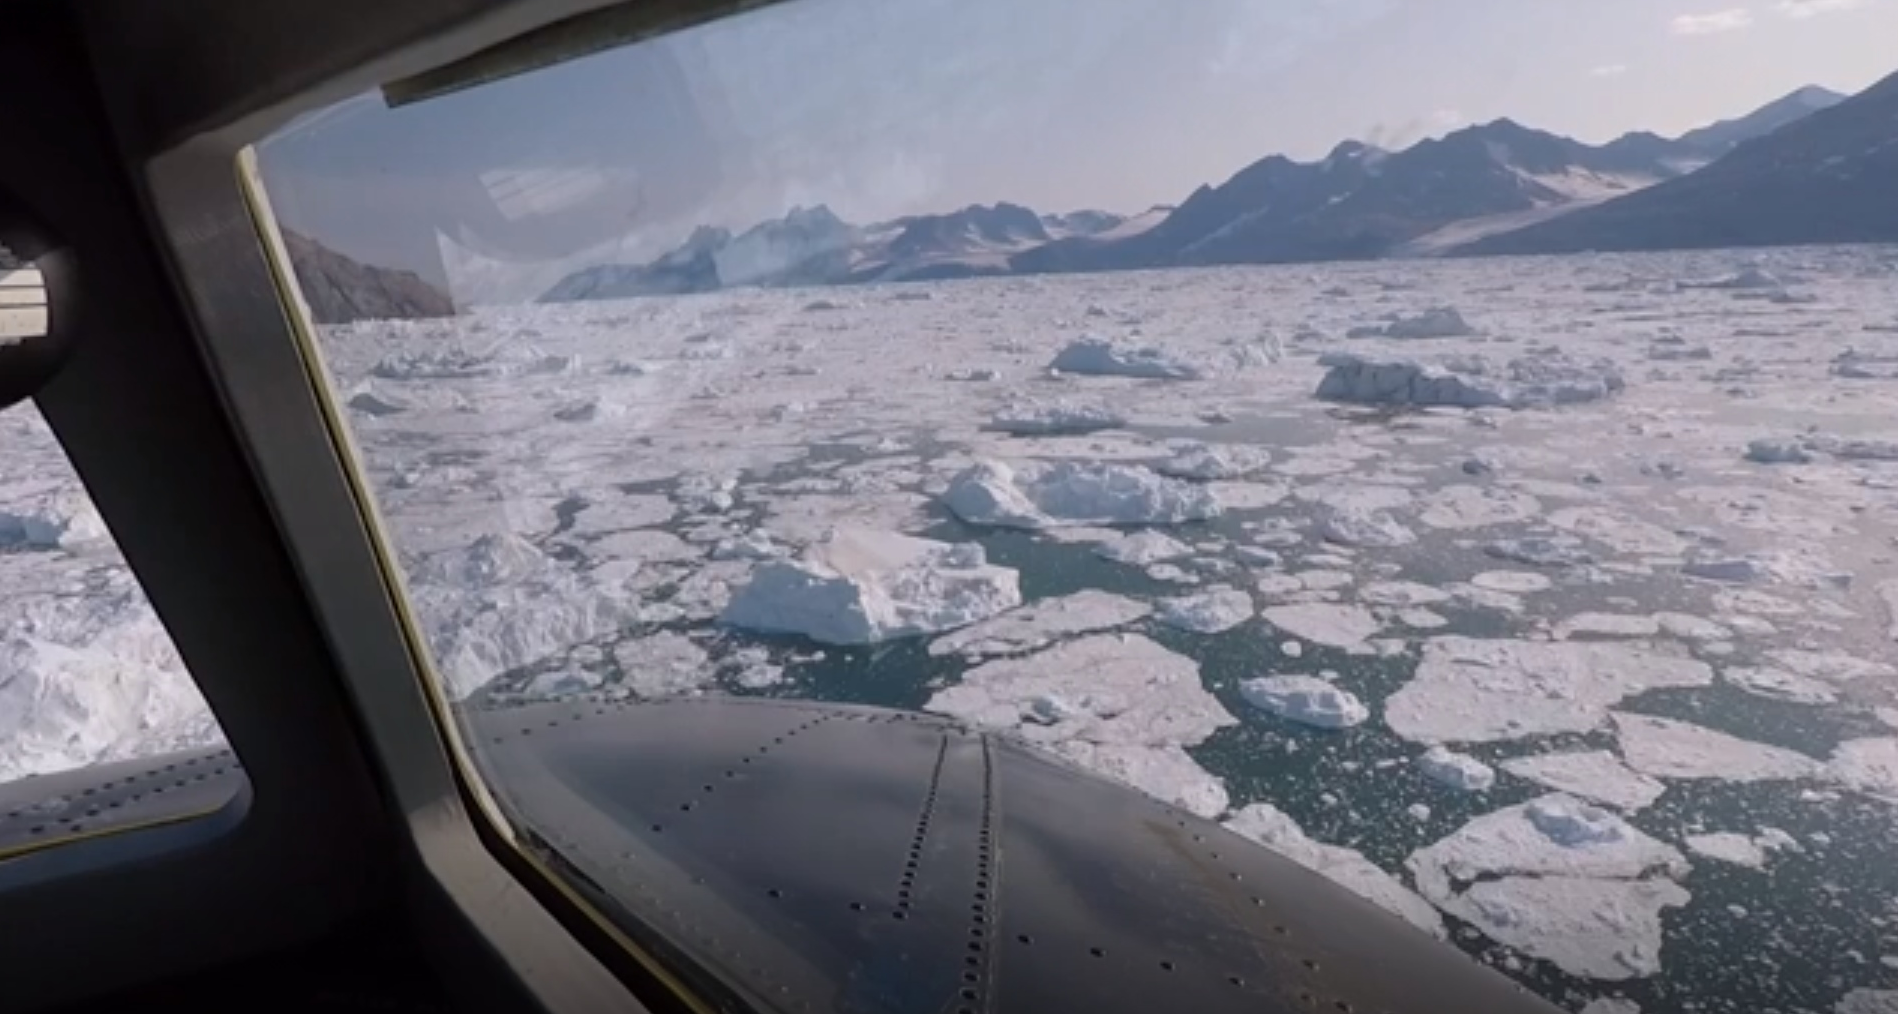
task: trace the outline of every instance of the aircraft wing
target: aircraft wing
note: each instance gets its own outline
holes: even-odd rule
[[[538,856],[630,937],[723,1011],[1033,1013],[1050,1011],[1352,1012],[1545,1012],[1557,1010],[1493,971],[1334,883],[1211,822],[1073,767],[1012,739],[925,714],[804,702],[699,698],[662,702],[551,703],[463,713],[464,731],[502,805]],[[104,832],[218,805],[241,786],[241,772],[228,750],[204,750],[19,781],[0,793],[0,857],[50,830]]]

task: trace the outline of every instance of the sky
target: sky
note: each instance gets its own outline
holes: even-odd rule
[[[506,229],[461,227],[464,240],[525,260],[651,259],[700,224],[740,229],[799,205],[824,204],[858,223],[1006,200],[1045,212],[1098,208],[1128,213],[1179,200],[1273,152],[1313,160],[1348,138],[1395,148],[1498,116],[1595,143],[1638,128],[1669,135],[1746,112],[1809,83],[1854,93],[1898,69],[1898,0],[848,0],[795,0],[684,32],[394,111],[370,95],[262,146],[266,180],[282,220],[362,259],[420,268],[435,240],[424,220],[470,222],[499,213]]]

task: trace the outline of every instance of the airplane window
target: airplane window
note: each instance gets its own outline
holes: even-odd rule
[[[208,708],[84,488],[39,412],[28,401],[0,411],[0,601],[0,858],[59,841],[206,814],[233,798],[242,776]],[[0,283],[0,331],[35,333],[44,327],[44,308],[6,298],[27,287],[8,285],[32,269],[13,268]]]
[[[392,87],[307,116],[256,148],[258,171],[442,689],[469,715],[553,700],[617,705],[718,697],[816,700],[925,711],[999,730],[1292,857],[1572,1011],[1873,1011],[1898,993],[1898,218],[1898,3],[1791,2],[1712,12],[1624,0],[1589,5],[1117,0],[804,0],[426,97]]]

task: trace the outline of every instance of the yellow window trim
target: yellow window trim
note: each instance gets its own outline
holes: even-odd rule
[[[241,148],[236,163],[239,188],[269,266],[306,377],[333,444],[384,583],[384,592],[399,619],[405,644],[441,740],[462,790],[476,803],[469,817],[483,822],[525,868],[558,893],[602,933],[670,991],[679,1002],[698,1014],[714,1014],[714,1007],[694,993],[677,975],[607,918],[524,845],[480,775],[453,716],[453,706],[443,693],[406,591],[406,585],[374,497],[360,465],[361,459],[336,399],[310,322],[314,319],[294,279],[287,250],[258,171],[254,146]]]

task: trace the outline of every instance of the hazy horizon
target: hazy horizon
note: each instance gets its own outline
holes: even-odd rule
[[[1638,129],[1669,136],[1746,113],[1809,84],[1851,95],[1898,69],[1898,0],[1812,0],[1658,5],[1646,0],[1243,0],[1085,0],[796,0],[413,107],[383,111],[369,98],[323,125],[266,142],[263,161],[281,217],[354,257],[414,268],[422,257],[411,209],[444,200],[445,182],[476,167],[531,181],[538,195],[609,187],[626,195],[623,220],[593,214],[563,225],[549,215],[540,245],[573,256],[609,241],[630,259],[652,258],[700,224],[741,230],[797,206],[823,205],[858,224],[1005,201],[1046,213],[1095,208],[1127,214],[1178,201],[1272,153],[1311,161],[1348,139],[1394,149],[1497,117],[1595,144]],[[489,175],[473,193],[486,205],[500,185]]]

